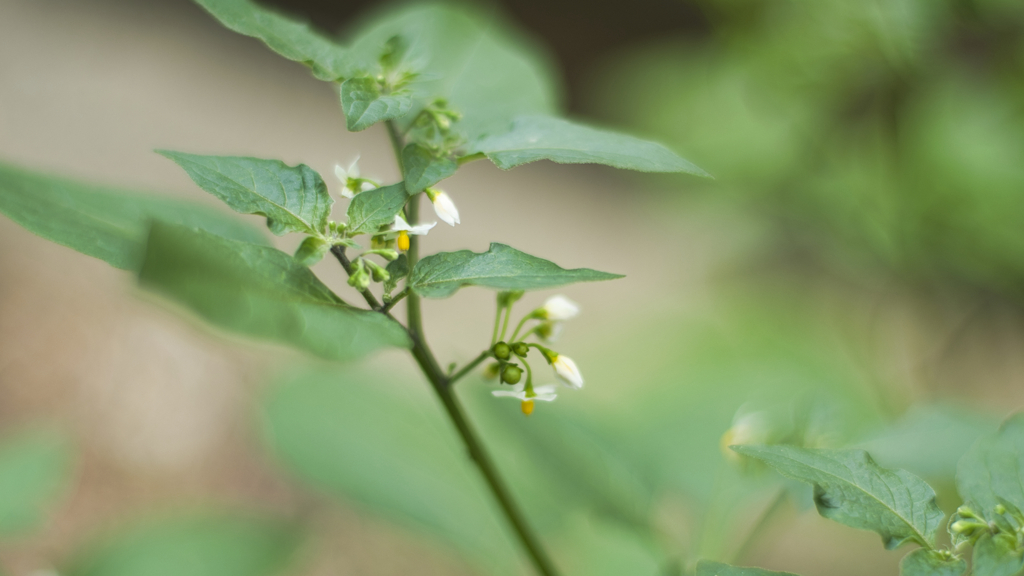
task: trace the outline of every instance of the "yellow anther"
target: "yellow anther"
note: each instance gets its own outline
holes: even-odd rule
[[[410,241],[409,236],[407,232],[403,230],[399,232],[397,239],[397,246],[400,251],[407,251],[410,246]]]
[[[534,400],[525,400],[521,402],[521,409],[524,415],[528,416],[533,413],[534,405]]]

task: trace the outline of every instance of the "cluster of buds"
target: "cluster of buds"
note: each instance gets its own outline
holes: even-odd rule
[[[968,545],[973,546],[982,536],[989,535],[994,539],[1000,540],[1005,547],[1011,549],[1019,549],[1024,548],[1024,514],[1014,505],[1008,501],[1001,499],[1001,503],[994,505],[988,520],[966,505],[960,506],[951,520],[949,527],[954,546],[960,549]]]
[[[579,389],[583,387],[584,380],[575,362],[569,357],[536,343],[528,343],[524,340],[532,334],[538,334],[537,325],[520,336],[521,330],[529,320],[541,320],[540,326],[549,326],[575,317],[579,312],[578,306],[563,296],[555,296],[547,300],[544,305],[525,316],[513,334],[510,343],[500,341],[491,346],[490,355],[498,361],[490,367],[491,374],[500,378],[500,382],[514,386],[510,391],[499,390],[493,392],[493,396],[520,399],[522,413],[529,416],[533,411],[536,401],[553,401],[557,396],[554,385],[534,386],[532,370],[527,359],[530,349],[536,349],[553,369],[555,377],[570,388]],[[522,293],[501,293],[499,297],[499,309],[510,306]],[[516,360],[522,363],[526,370],[526,380],[522,382],[523,372]]]
[[[432,151],[438,156],[444,156],[462,144],[463,140],[461,135],[452,130],[454,124],[463,118],[460,113],[450,108],[448,102],[440,97],[423,108],[411,123],[410,133],[414,136],[414,140]]]
[[[390,262],[398,258],[398,254],[394,249],[382,248],[365,251],[353,261],[351,273],[348,280],[349,285],[361,292],[367,290],[371,282],[386,283],[392,278],[390,272],[384,267],[366,256],[377,255]]]

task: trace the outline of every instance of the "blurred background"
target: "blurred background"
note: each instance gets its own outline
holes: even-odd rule
[[[930,480],[947,512],[958,505],[952,481],[959,455],[1024,401],[1024,6],[1019,0],[640,0],[628,4],[505,0],[486,7],[542,45],[564,77],[564,107],[576,119],[660,140],[717,177],[712,181],[540,163],[502,172],[484,161],[470,164],[443,184],[462,212],[462,226],[435,229],[423,244],[427,253],[503,242],[569,267],[590,267],[628,275],[624,280],[562,289],[583,308],[557,346],[578,361],[588,383],[524,420],[514,403],[492,399],[484,379],[466,379],[459,393],[565,574],[680,574],[700,556],[813,575],[894,574],[901,553],[883,551],[875,534],[856,532],[818,517],[803,490],[721,452],[720,437],[738,423],[756,440],[867,448],[884,465],[905,468]],[[31,499],[0,503],[0,568],[12,575],[93,574],[522,574],[529,573],[429,391],[406,355],[391,351],[354,366],[319,365],[296,353],[214,332],[137,288],[133,276],[34,236],[0,217],[0,456],[26,460],[26,474],[0,482],[33,487]],[[326,177],[359,154],[363,174],[389,182],[399,179],[383,128],[348,134],[333,88],[249,38],[236,36],[186,0],[0,0],[0,159],[34,170],[216,205],[155,148],[271,158],[310,165]],[[456,299],[426,302],[427,335],[441,362],[471,360],[490,340],[494,293],[467,288]],[[272,4],[336,34],[378,3],[279,0]],[[348,290],[341,272],[325,260],[314,271],[341,294]],[[524,314],[550,293],[525,297]]]

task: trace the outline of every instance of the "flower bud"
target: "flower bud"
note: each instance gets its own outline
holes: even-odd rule
[[[529,349],[528,345],[523,342],[517,342],[512,345],[512,350],[517,356],[524,357],[528,355]]]
[[[987,526],[983,523],[967,520],[958,520],[949,527],[951,531],[957,534],[962,534],[969,536],[977,529],[986,527]]]
[[[1006,513],[1006,509],[1004,505],[1000,504],[997,504],[994,508],[994,512],[998,515],[1002,515]]]
[[[390,279],[390,274],[380,265],[370,260],[365,260],[365,265],[369,268],[372,278],[376,282],[384,282]]]
[[[577,316],[580,310],[578,305],[564,296],[560,295],[556,295],[547,299],[542,307],[537,312],[538,317],[554,321],[563,321],[571,319]]]
[[[517,384],[521,380],[522,370],[514,365],[507,365],[501,375],[503,381],[509,384]]]
[[[584,381],[579,370],[574,361],[571,358],[557,353],[551,361],[551,364],[555,370],[556,376],[569,386],[578,389],[583,387]]]
[[[370,282],[370,276],[365,269],[362,263],[362,260],[358,260],[356,264],[356,269],[348,279],[348,284],[354,288],[361,292],[366,290],[369,286]]]
[[[497,358],[501,360],[507,360],[510,358],[511,350],[510,346],[504,342],[497,342],[492,348],[492,352],[495,356]]]

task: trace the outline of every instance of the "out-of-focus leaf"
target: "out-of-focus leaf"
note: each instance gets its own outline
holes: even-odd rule
[[[46,511],[68,482],[72,456],[65,439],[51,431],[41,430],[29,430],[5,439],[0,447],[0,535],[11,536],[31,530],[40,524]]]
[[[481,480],[454,433],[441,414],[439,405],[427,395],[427,387],[396,386],[392,374],[306,370],[276,384],[264,404],[263,415],[267,440],[283,464],[301,478],[335,496],[360,502],[366,507],[454,546],[487,573],[515,572],[517,553]]]
[[[993,511],[1004,499],[1019,509],[1024,509],[1024,414],[1016,414],[1004,422],[997,433],[987,435],[978,440],[963,457],[958,465],[956,478],[958,491],[968,506],[989,520],[993,519]]]
[[[402,163],[405,176],[405,182],[406,190],[409,194],[413,194],[433,185],[453,175],[458,167],[456,161],[449,158],[437,158],[427,148],[414,143],[407,145],[402,154]]]
[[[381,314],[348,306],[291,256],[272,248],[228,240],[203,232],[157,222],[152,226],[146,253],[139,277],[142,284],[187,306],[211,323],[228,330],[289,345],[327,359],[348,360],[384,347],[408,347],[410,343],[404,328]]]
[[[501,290],[534,290],[555,287],[573,283],[616,279],[624,276],[587,269],[564,269],[549,261],[529,255],[503,244],[492,243],[488,251],[483,253],[475,253],[468,250],[435,254],[424,258],[416,264],[408,280],[409,287],[420,295],[431,298],[447,298],[463,286],[479,286]]]
[[[972,569],[974,576],[1014,576],[1020,574],[1024,568],[1024,548],[1018,546],[1016,534],[999,533],[1001,534],[984,534],[975,544],[972,559]]]
[[[759,568],[747,567],[736,567],[713,561],[702,560],[697,563],[696,576],[797,576],[787,572],[779,572],[771,571]]]
[[[395,216],[401,212],[408,198],[404,184],[400,183],[358,193],[352,200],[347,210],[349,234],[375,233],[382,225],[392,224],[395,220]]]
[[[485,16],[465,5],[453,6],[426,4],[392,10],[359,27],[350,51],[354,74],[376,75],[380,70],[380,59],[392,37],[399,36],[406,40],[409,66],[419,74],[419,80],[409,85],[417,101],[413,113],[438,98],[444,98],[463,118],[452,127],[471,141],[486,135],[507,131],[510,122],[518,115],[555,112],[556,99],[553,80],[545,60],[527,39],[518,37],[506,30],[497,18]],[[407,123],[415,114],[405,116]]]
[[[787,477],[811,484],[814,488],[815,505],[822,516],[854,528],[870,530],[880,533],[886,549],[893,549],[909,540],[929,548],[934,547],[936,533],[944,518],[944,514],[935,503],[935,493],[927,483],[906,471],[885,469],[877,465],[866,452],[859,450],[812,449],[781,445],[773,446],[733,446],[736,452],[762,460]]]
[[[138,268],[144,248],[149,221],[155,218],[205,230],[224,237],[263,245],[266,241],[259,231],[244,222],[205,206],[154,196],[146,196],[44,175],[0,163],[0,211],[28,230],[42,237],[90,256],[98,258],[117,268],[131,270]]]
[[[554,117],[537,115],[517,118],[509,132],[484,138],[468,145],[467,154],[483,153],[500,168],[507,169],[527,163],[545,159],[560,163],[593,163],[609,165],[618,168],[650,172],[682,172],[704,176],[710,176],[706,172],[661,145],[630,136],[584,126]]]
[[[239,516],[206,514],[199,516],[153,521],[137,526],[84,551],[59,573],[69,576],[269,576],[283,573],[294,557],[301,540],[295,527],[282,521]]]
[[[288,59],[302,63],[309,67],[317,78],[328,81],[339,81],[345,77],[347,68],[346,49],[311,29],[308,25],[264,8],[249,0],[195,0],[226,27],[238,33],[261,40],[273,51]]]
[[[407,92],[384,94],[375,79],[369,77],[349,78],[342,83],[340,92],[342,107],[345,114],[347,128],[351,131],[361,131],[378,122],[399,118],[408,113],[412,106],[412,95]]]
[[[967,566],[966,561],[958,557],[948,556],[938,551],[921,548],[912,552],[903,558],[900,563],[900,576],[960,576],[966,572]]]
[[[265,215],[269,229],[278,236],[292,231],[316,235],[324,231],[334,201],[319,174],[306,165],[288,166],[281,161],[244,157],[206,156],[168,151],[157,151],[181,166],[199,187],[219,198],[239,213]]]

